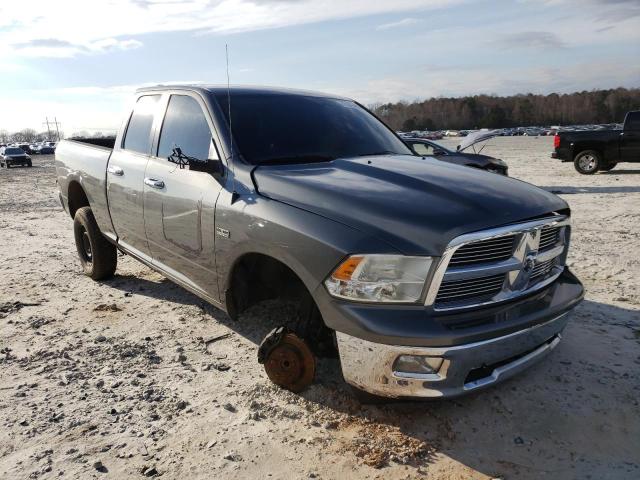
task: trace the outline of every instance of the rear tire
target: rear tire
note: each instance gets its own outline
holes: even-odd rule
[[[600,171],[609,171],[616,167],[617,163],[610,163],[601,167],[600,166]]]
[[[600,167],[602,163],[600,155],[597,151],[593,150],[586,150],[577,154],[574,160],[574,166],[577,172],[584,175],[590,175],[596,173]]]
[[[100,231],[94,216],[90,207],[82,207],[76,211],[74,219],[74,233],[76,245],[82,267],[85,274],[95,280],[102,280],[111,277],[115,272],[117,264],[117,248],[105,238]]]

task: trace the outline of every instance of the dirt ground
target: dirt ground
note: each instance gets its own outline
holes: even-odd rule
[[[58,204],[52,157],[34,157],[34,167],[0,171],[0,478],[119,478],[161,476],[165,478],[279,478],[584,479],[640,479],[640,165],[622,164],[609,173],[580,177],[570,165],[550,159],[551,138],[497,138],[486,151],[509,162],[511,175],[562,195],[572,206],[574,231],[569,265],[586,286],[587,297],[574,313],[560,346],[546,359],[517,378],[489,390],[456,400],[361,406],[344,385],[336,359],[321,361],[316,384],[299,396],[273,387],[256,360],[256,345],[279,317],[281,307],[275,304],[259,305],[237,322],[129,257],[120,256],[116,278],[99,284],[83,276],[76,256],[71,221]]]

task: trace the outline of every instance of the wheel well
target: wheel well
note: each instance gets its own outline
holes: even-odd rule
[[[72,218],[74,218],[75,214],[78,209],[86,206],[90,206],[88,199],[81,185],[77,181],[73,181],[69,184],[68,193],[68,202],[69,212]]]
[[[599,156],[600,160],[603,160],[603,153],[601,149],[596,147],[588,146],[582,146],[574,149],[575,153],[574,156],[574,162],[580,154],[587,151],[593,151]]]
[[[309,342],[311,348],[320,354],[328,353],[333,347],[333,339],[330,331],[326,326],[318,309],[309,291],[298,275],[286,265],[280,261],[267,255],[255,253],[251,253],[243,256],[234,264],[226,293],[226,300],[228,313],[232,318],[237,319],[240,313],[265,300],[276,300],[296,304],[297,317],[293,323],[287,326]]]

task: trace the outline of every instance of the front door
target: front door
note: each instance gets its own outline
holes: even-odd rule
[[[219,299],[215,266],[215,204],[222,187],[214,176],[200,169],[172,162],[181,157],[201,160],[218,159],[218,154],[212,139],[212,129],[203,103],[196,94],[173,94],[169,98],[155,154],[151,158],[146,169],[144,187],[145,228],[154,263],[167,273],[198,292],[215,300]]]
[[[146,260],[151,260],[150,252],[145,233],[143,216],[144,212],[143,189],[144,174],[151,151],[153,123],[159,105],[160,95],[143,95],[137,100],[120,144],[115,146],[107,167],[107,186],[109,209],[114,229],[118,237],[118,241],[130,252]]]

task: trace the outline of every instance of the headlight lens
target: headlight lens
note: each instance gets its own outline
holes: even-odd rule
[[[331,295],[336,297],[365,302],[393,302],[414,303],[420,300],[432,261],[431,257],[417,257],[398,255],[352,255],[340,264],[325,282],[326,287]]]

